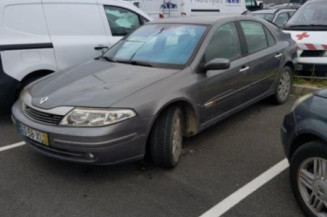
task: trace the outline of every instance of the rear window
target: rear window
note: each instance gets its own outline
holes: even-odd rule
[[[272,13],[253,13],[252,16],[259,18],[264,19],[268,21],[273,21],[274,17],[274,14]]]

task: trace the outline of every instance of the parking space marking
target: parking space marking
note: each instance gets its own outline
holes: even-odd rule
[[[0,147],[0,152],[1,152],[11,149],[19,147],[25,145],[25,142],[20,142],[13,144],[2,147]]]
[[[226,198],[206,212],[199,217],[218,217],[222,215],[258,189],[278,175],[290,166],[287,160],[287,159],[284,159],[278,163],[247,184]]]

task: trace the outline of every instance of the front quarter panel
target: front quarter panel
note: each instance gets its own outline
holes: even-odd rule
[[[190,67],[189,67],[181,71],[177,72],[169,77],[159,81],[146,88],[141,90],[113,105],[113,107],[132,108],[137,112],[137,114],[143,118],[147,118],[152,117],[154,121],[162,110],[171,104],[178,101],[183,101],[188,103],[192,106],[198,118],[199,116],[198,112],[199,108],[199,94],[197,80],[197,74],[193,73]]]

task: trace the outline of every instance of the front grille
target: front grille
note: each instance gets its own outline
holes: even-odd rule
[[[59,115],[51,114],[39,111],[28,106],[25,106],[25,112],[27,116],[33,120],[37,121],[41,123],[52,125],[59,125],[59,124],[63,118],[63,116]]]
[[[320,57],[324,56],[325,52],[324,50],[305,50],[301,53],[301,57]]]

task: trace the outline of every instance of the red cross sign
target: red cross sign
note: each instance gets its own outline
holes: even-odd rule
[[[304,32],[295,36],[299,39],[297,40],[302,40],[302,39],[310,37],[308,36],[310,35],[306,32]]]

